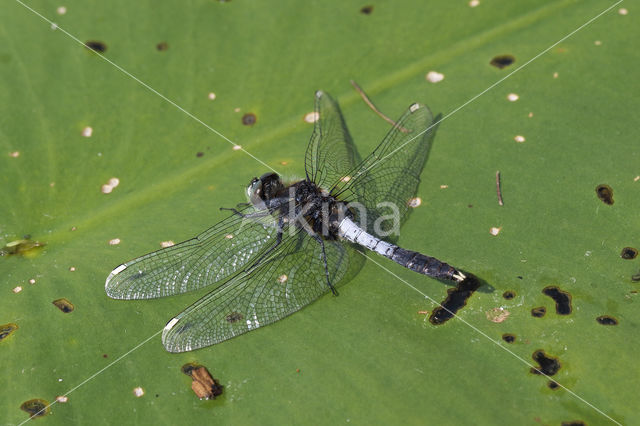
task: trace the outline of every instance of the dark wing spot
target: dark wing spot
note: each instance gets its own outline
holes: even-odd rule
[[[515,57],[511,56],[513,55],[500,55],[496,56],[490,61],[490,65],[491,65],[500,69],[502,69],[514,63],[515,61]]]
[[[235,323],[243,319],[243,315],[241,313],[235,312],[231,312],[230,314],[226,315],[225,320],[230,323]]]
[[[613,189],[609,186],[605,184],[601,184],[596,187],[596,193],[599,199],[605,203],[605,204],[612,205],[614,204],[613,193]]]

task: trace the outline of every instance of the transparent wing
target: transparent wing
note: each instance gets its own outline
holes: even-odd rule
[[[116,299],[144,299],[162,297],[191,291],[221,281],[240,270],[275,244],[277,231],[276,219],[266,210],[257,210],[251,205],[242,210],[243,216],[235,214],[220,222],[196,237],[167,248],[161,249],[125,263],[115,268],[106,281],[105,287],[107,295]]]
[[[292,236],[285,236],[282,243],[270,258],[262,262],[254,268],[235,277],[218,289],[208,294],[170,321],[164,329],[162,338],[165,348],[171,352],[183,352],[215,344],[279,320],[299,310],[329,291],[326,279],[321,245],[303,230]],[[362,256],[355,253],[354,247],[335,241],[324,241],[331,282],[336,285],[352,272],[351,266],[357,264]]]
[[[415,196],[420,180],[420,175],[424,167],[437,126],[440,116],[435,118],[426,106],[413,103],[379,145],[366,159],[349,173],[350,180],[337,180],[331,190],[331,194],[347,202],[357,202],[365,207],[366,214],[356,211],[358,221],[361,226],[366,226],[367,231],[382,238],[387,238],[391,227],[394,223],[400,225],[406,220],[409,200]],[[376,220],[391,216],[395,219],[380,221],[380,227],[374,226]]]
[[[315,110],[318,116],[311,139],[307,148],[305,159],[305,169],[307,177],[321,187],[326,188],[331,184],[343,177],[360,162],[357,151],[349,133],[338,105],[328,94],[318,90],[316,93]]]

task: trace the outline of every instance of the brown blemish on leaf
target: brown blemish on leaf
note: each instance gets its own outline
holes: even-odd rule
[[[192,363],[189,363],[182,366],[181,371],[192,378],[192,389],[197,396],[201,399],[214,399],[223,393],[223,387],[216,379],[211,376],[206,367]]]

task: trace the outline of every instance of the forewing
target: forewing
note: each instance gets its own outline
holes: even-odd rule
[[[165,348],[171,352],[183,352],[215,344],[282,319],[314,301],[321,295],[330,291],[326,281],[321,245],[304,231],[300,231],[295,235],[286,237],[273,255],[253,269],[234,277],[222,287],[208,294],[170,321],[164,329],[162,338]],[[335,241],[324,241],[331,282],[338,285],[350,269],[350,265],[359,262],[358,256],[351,246]]]
[[[426,106],[414,103],[401,117],[379,145],[368,157],[349,174],[350,180],[337,180],[331,191],[332,194],[347,202],[356,202],[365,207],[366,215],[356,210],[357,218],[360,224],[367,227],[367,231],[379,237],[388,237],[391,225],[403,223],[407,215],[409,201],[415,196],[420,180],[420,176],[425,164],[440,116],[435,118]],[[393,220],[380,221],[379,226],[375,226],[376,220],[394,216]]]
[[[196,237],[172,246],[148,254],[118,266],[107,278],[105,286],[107,295],[116,299],[144,299],[162,297],[192,291],[221,281],[240,270],[275,244],[277,231],[276,220],[265,210],[257,210],[250,205],[242,211],[243,216],[234,214]]]
[[[317,91],[315,101],[315,111],[318,116],[311,139],[307,148],[305,160],[305,169],[307,177],[319,186],[324,188],[345,176],[360,160],[354,144],[348,131],[338,104],[325,92]]]

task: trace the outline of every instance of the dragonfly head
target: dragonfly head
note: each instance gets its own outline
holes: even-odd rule
[[[277,173],[269,172],[264,174],[259,178],[254,177],[251,181],[247,188],[247,195],[251,203],[256,204],[262,203],[266,200],[276,197],[278,194],[284,187]]]

